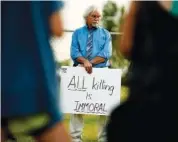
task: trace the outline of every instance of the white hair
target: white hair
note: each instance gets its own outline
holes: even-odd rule
[[[85,20],[92,12],[97,11],[101,14],[102,14],[102,12],[100,8],[94,5],[92,5],[88,7],[84,13],[83,17],[84,17]]]

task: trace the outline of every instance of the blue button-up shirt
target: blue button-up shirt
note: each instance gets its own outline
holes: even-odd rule
[[[109,58],[111,57],[112,53],[111,35],[110,34],[107,30],[101,27],[97,27],[93,32],[93,41],[92,56],[91,54],[92,59],[98,56],[99,57],[105,58],[105,62],[100,63],[94,66],[94,67],[98,68],[107,67],[110,65],[109,62]],[[76,65],[79,64],[76,60],[77,58],[82,56],[82,57],[86,58],[86,51],[88,35],[89,32],[87,26],[85,26],[78,29],[74,32],[72,36],[71,51],[71,57],[74,62]]]

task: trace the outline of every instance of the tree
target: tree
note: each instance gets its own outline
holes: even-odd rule
[[[108,1],[104,6],[103,11],[103,16],[102,21],[103,27],[105,27],[108,31],[113,32],[118,32],[121,24],[122,23],[124,19],[123,16],[125,11],[125,7],[124,6],[118,7],[116,3],[112,1]],[[112,65],[112,68],[124,68],[128,66],[128,62],[122,55],[119,50],[119,43],[118,45],[121,35],[112,34],[112,44],[113,48],[112,52],[112,56],[110,60]]]

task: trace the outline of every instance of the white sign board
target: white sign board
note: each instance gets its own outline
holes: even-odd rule
[[[121,70],[119,69],[97,68],[93,68],[93,70],[92,74],[88,74],[83,67],[61,67],[60,71],[61,79],[61,85],[60,90],[61,90],[60,94],[61,100],[61,105],[63,113],[85,114],[105,115],[109,115],[111,111],[114,107],[120,103],[120,99],[121,79]]]

